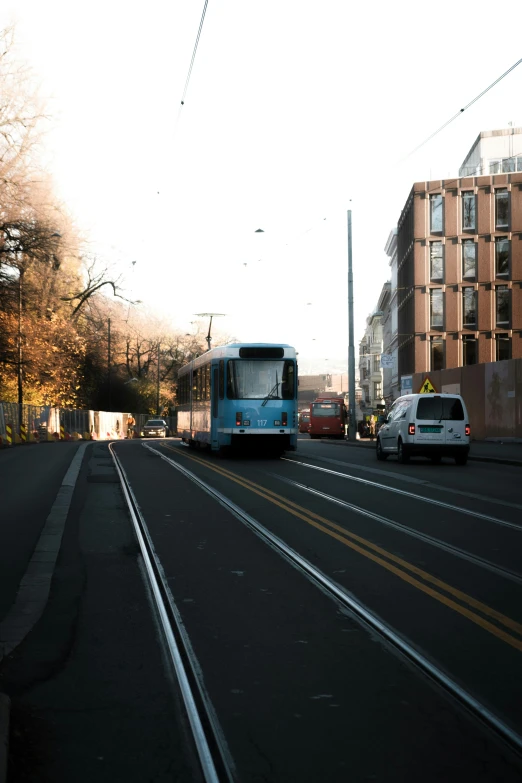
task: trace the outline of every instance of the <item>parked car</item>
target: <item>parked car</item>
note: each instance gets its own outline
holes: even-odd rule
[[[168,433],[168,426],[164,419],[150,419],[140,428],[140,437],[167,437]]]
[[[397,456],[399,462],[406,463],[412,455],[428,456],[433,462],[439,462],[443,456],[453,457],[458,465],[466,465],[470,446],[470,432],[469,417],[463,398],[455,394],[435,394],[431,393],[406,395],[397,399],[393,405],[386,420],[379,429],[376,445],[377,459],[384,460],[391,454]]]

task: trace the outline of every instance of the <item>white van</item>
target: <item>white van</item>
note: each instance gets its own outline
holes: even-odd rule
[[[402,396],[395,401],[389,413],[386,421],[379,430],[376,443],[377,459],[384,460],[391,454],[397,455],[399,462],[406,463],[412,455],[428,456],[434,462],[439,462],[443,456],[453,457],[458,465],[465,465],[468,457],[470,438],[469,418],[464,401],[459,394],[413,394]]]

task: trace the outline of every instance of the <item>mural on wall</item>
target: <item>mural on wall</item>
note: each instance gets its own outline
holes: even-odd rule
[[[513,436],[515,432],[516,395],[515,382],[515,369],[510,361],[489,363],[485,367],[486,424],[487,432],[489,437],[500,436]]]

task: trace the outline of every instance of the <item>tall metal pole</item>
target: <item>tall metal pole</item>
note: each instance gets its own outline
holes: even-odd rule
[[[24,272],[21,266],[19,272],[18,322],[18,362],[18,414],[19,432],[23,422],[23,378],[22,361],[23,357],[22,338],[22,321],[23,299],[23,276]]]
[[[157,416],[161,415],[160,414],[160,343],[158,343],[157,356],[157,412]]]
[[[353,286],[352,251],[352,230],[351,209],[347,211],[348,228],[348,304],[349,338],[348,361],[349,404],[349,441],[356,441],[356,419],[355,396],[355,361],[354,338]]]
[[[111,398],[111,320],[109,317],[108,322],[108,356],[107,360],[108,364],[108,410],[110,411],[112,407]]]

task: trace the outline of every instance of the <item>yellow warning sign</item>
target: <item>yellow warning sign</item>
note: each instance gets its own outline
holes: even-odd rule
[[[436,393],[436,390],[428,376],[423,381],[419,390],[419,393]]]

